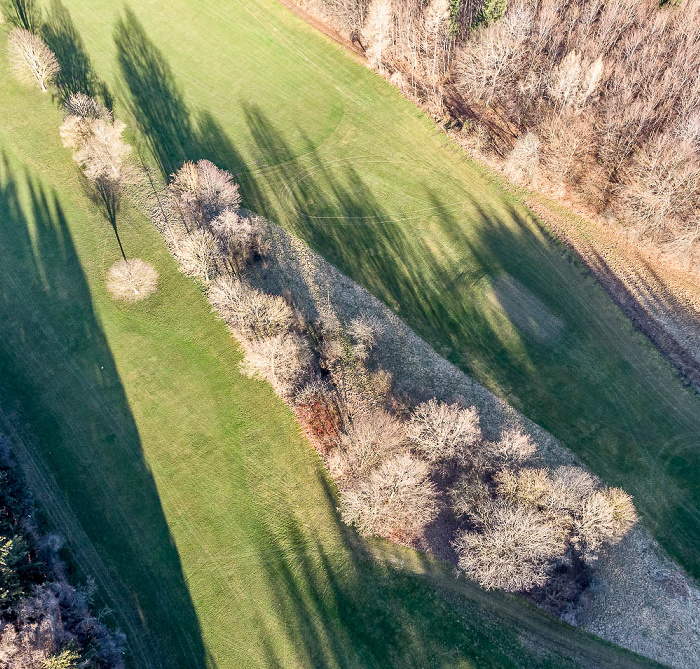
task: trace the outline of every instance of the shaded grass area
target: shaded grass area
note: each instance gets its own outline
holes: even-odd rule
[[[557,436],[609,484],[622,486],[632,494],[646,524],[671,554],[696,576],[700,574],[700,402],[644,337],[638,334],[591,277],[522,205],[501,189],[495,179],[467,161],[423,114],[375,75],[343,55],[338,48],[272,0],[189,2],[149,3],[117,8],[105,0],[66,0],[97,66],[144,134],[165,176],[184,158],[206,157],[235,172],[242,185],[244,204],[296,232],[333,263],[380,298],[446,357]],[[557,324],[555,336],[540,337],[541,327],[527,318],[527,299],[515,310],[491,297],[502,285],[516,285],[532,298],[532,311]]]
[[[159,291],[146,301],[130,306],[111,302],[105,288],[106,271],[121,255],[112,227],[86,193],[78,172],[58,139],[59,112],[48,97],[20,88],[0,70],[0,317],[0,430],[8,433],[37,498],[53,524],[65,537],[82,576],[95,576],[103,602],[113,609],[113,620],[128,634],[129,666],[142,667],[518,667],[657,666],[560,624],[516,599],[486,595],[473,586],[456,582],[446,567],[384,542],[364,543],[338,521],[333,494],[317,457],[301,436],[293,417],[267,386],[239,374],[240,352],[193,283],[179,273],[152,225],[126,203],[118,218],[120,237],[127,257],[141,257],[159,269]]]

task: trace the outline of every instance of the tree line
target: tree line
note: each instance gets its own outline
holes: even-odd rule
[[[450,404],[435,399],[416,404],[394,393],[391,372],[379,366],[374,354],[383,326],[370,315],[345,321],[341,318],[310,320],[294,305],[294,297],[267,293],[254,285],[259,268],[270,252],[270,223],[240,209],[240,195],[231,175],[207,160],[185,163],[170,179],[171,217],[161,231],[184,272],[199,280],[216,312],[224,319],[246,354],[240,368],[245,374],[268,382],[294,411],[339,489],[341,518],[365,536],[375,535],[423,549],[432,549],[425,536],[440,515],[451,517],[450,536],[443,540],[456,551],[459,569],[483,586],[527,594],[550,611],[560,613],[585,587],[588,569],[605,547],[618,542],[637,520],[631,497],[619,488],[607,488],[582,468],[571,466],[552,468],[544,466],[529,435],[509,428],[495,441],[483,437],[478,411],[462,399]]]
[[[615,217],[636,235],[666,252],[695,263],[700,239],[700,54],[700,4],[686,0],[333,0],[312,0],[340,29],[360,35],[370,64],[458,132],[460,139],[495,162],[519,182],[563,197],[590,211]]]

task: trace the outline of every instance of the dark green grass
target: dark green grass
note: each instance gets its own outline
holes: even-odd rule
[[[558,437],[608,483],[621,486],[632,493],[646,525],[678,561],[697,576],[700,572],[700,402],[644,337],[637,333],[595,282],[519,203],[453,147],[427,118],[378,77],[356,63],[273,0],[156,1],[118,5],[108,0],[65,0],[98,72],[108,80],[125,116],[128,109],[145,134],[166,175],[184,158],[206,157],[235,172],[243,187],[244,203],[297,232],[338,267],[376,294],[444,355]],[[500,302],[492,298],[504,284],[517,286],[516,294]],[[533,319],[542,316],[559,325],[547,337]]]
[[[80,574],[96,578],[101,600],[113,610],[112,620],[128,634],[128,666],[165,668],[318,667],[638,667],[654,665],[573,630],[516,599],[484,593],[454,577],[449,568],[383,542],[364,543],[338,522],[333,493],[314,452],[302,438],[292,415],[266,385],[243,377],[237,369],[241,354],[194,284],[179,274],[153,226],[126,203],[117,220],[126,255],[151,261],[159,271],[159,291],[145,302],[130,307],[114,303],[105,292],[105,272],[121,256],[113,231],[87,193],[76,168],[57,138],[61,115],[49,97],[13,84],[4,69],[0,73],[0,431],[9,434],[18,459],[48,519],[64,536]]]

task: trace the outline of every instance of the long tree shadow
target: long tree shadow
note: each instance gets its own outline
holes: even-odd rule
[[[96,576],[101,599],[114,610],[116,624],[126,633],[131,666],[156,668],[213,666],[206,654],[197,619],[152,475],[144,459],[140,438],[109,346],[93,306],[91,297],[58,195],[47,191],[28,174],[17,174],[4,159],[0,166],[0,258],[3,268],[0,279],[0,428],[27,446],[28,462],[35,466],[30,480],[41,504],[68,540],[69,549],[84,576]]]
[[[58,90],[60,103],[64,104],[70,96],[76,93],[82,93],[92,97],[99,97],[110,110],[113,105],[112,96],[105,82],[97,76],[83,42],[72,20],[70,13],[61,0],[51,0],[46,17],[41,28],[42,36],[57,58],[61,68],[55,80]]]
[[[126,88],[125,102],[147,142],[165,180],[179,168],[184,161],[206,158],[235,173],[245,164],[223,130],[212,116],[205,111],[196,116],[191,112],[177,83],[171,68],[161,52],[150,39],[133,11],[127,8],[123,17],[117,22],[114,33],[118,62]]]

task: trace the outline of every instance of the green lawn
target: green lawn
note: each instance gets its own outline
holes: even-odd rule
[[[123,116],[128,108],[149,140],[153,153],[167,175],[185,158],[207,157],[236,173],[243,186],[244,204],[295,231],[337,266],[391,306],[410,325],[453,362],[557,436],[607,482],[632,492],[645,523],[675,558],[695,575],[700,575],[700,398],[688,389],[646,339],[637,333],[590,276],[496,180],[466,160],[426,117],[377,76],[348,58],[340,49],[273,0],[152,0],[122,4],[106,0],[63,0],[96,70],[109,82]]]
[[[106,271],[120,256],[113,232],[87,194],[78,173],[57,135],[62,115],[49,96],[23,89],[0,67],[0,432],[10,434],[17,457],[50,522],[65,536],[77,571],[96,578],[101,600],[114,611],[113,619],[128,635],[130,668],[340,667],[649,667],[654,665],[565,626],[513,597],[488,595],[452,575],[450,568],[384,542],[362,542],[338,521],[333,493],[318,461],[289,412],[266,385],[243,377],[237,368],[241,353],[194,284],[179,273],[152,225],[126,204],[120,215],[119,232],[127,254],[151,261],[161,274],[158,293],[143,304],[128,307],[112,303],[103,287]],[[1,31],[0,50],[5,50],[5,31]]]

